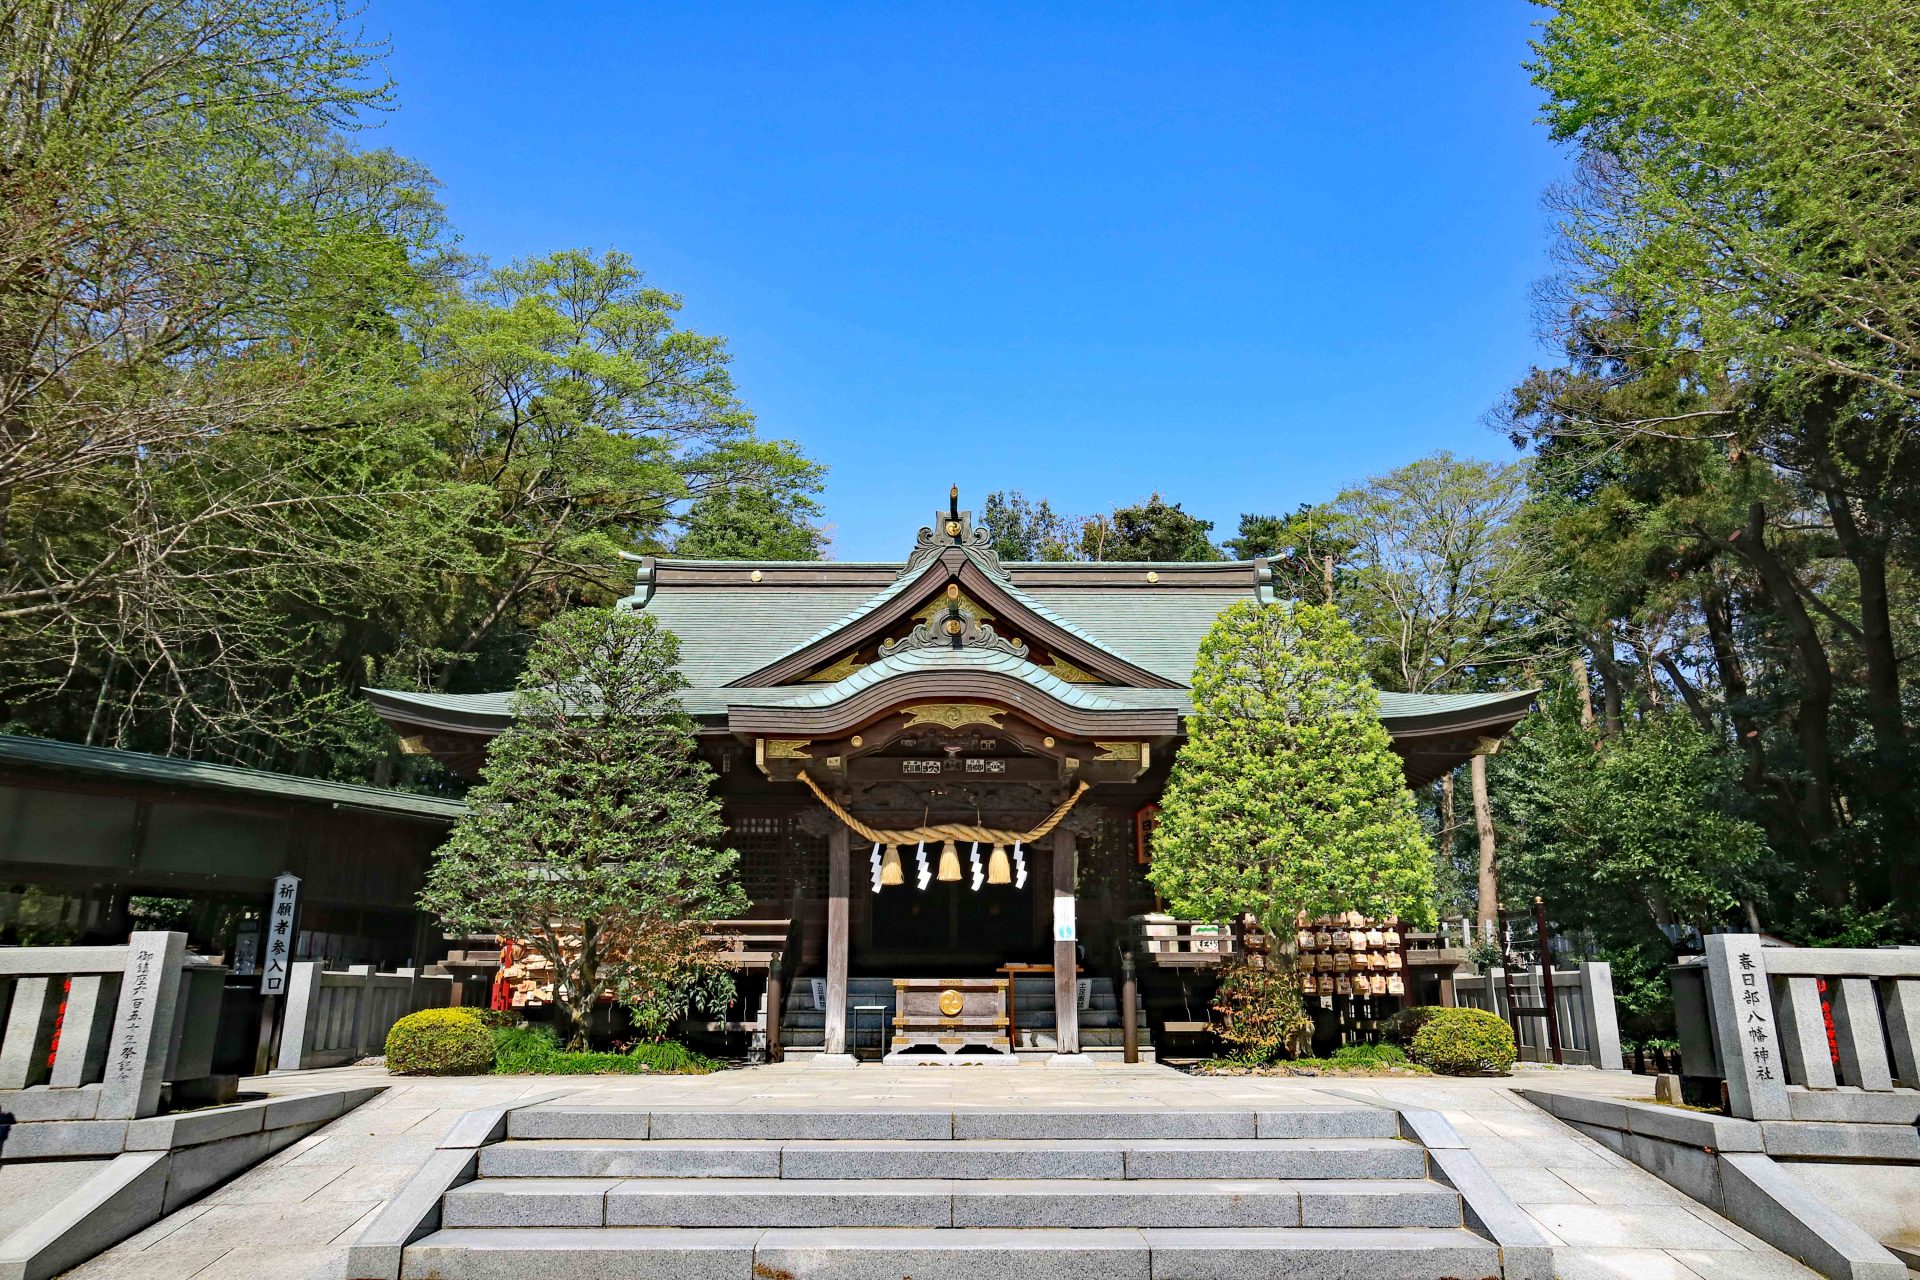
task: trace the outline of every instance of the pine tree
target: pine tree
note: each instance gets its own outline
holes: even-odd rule
[[[1291,938],[1296,916],[1351,910],[1424,922],[1433,915],[1432,853],[1379,711],[1360,643],[1333,606],[1240,602],[1223,611],[1200,648],[1192,684],[1194,708],[1162,802],[1149,879],[1174,912],[1216,922],[1251,912],[1272,936]]]
[[[747,904],[734,876],[738,854],[721,843],[724,829],[708,766],[694,755],[694,728],[678,704],[677,639],[648,616],[583,608],[561,616],[543,628],[518,687],[513,724],[491,743],[481,782],[430,872],[420,903],[456,930],[498,933],[530,946],[554,966],[557,997],[571,1013],[571,1047],[585,1048],[589,1014],[607,989],[638,1012],[644,1029],[659,1031],[663,1006],[684,1005],[686,991],[716,972],[701,937],[707,923],[741,912]]]

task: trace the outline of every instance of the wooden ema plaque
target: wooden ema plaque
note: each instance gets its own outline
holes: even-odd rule
[[[895,1052],[917,1049],[936,1049],[951,1055],[971,1048],[1005,1054],[1011,1052],[1009,1033],[1009,981],[1003,978],[948,979],[895,979],[895,1010],[891,1048]]]

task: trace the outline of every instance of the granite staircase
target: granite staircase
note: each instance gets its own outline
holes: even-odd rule
[[[1050,975],[1017,976],[1013,990],[1016,1052],[1051,1052],[1057,1047],[1053,985]],[[1092,977],[1088,1008],[1078,1011],[1081,1052],[1118,1061],[1123,1051],[1122,1019],[1114,983],[1107,977]],[[782,1040],[790,1060],[800,1061],[822,1051],[825,1012],[814,1008],[810,980],[803,976],[792,983],[783,999]],[[849,1037],[863,1054],[877,1051],[880,1020],[872,1015],[852,1016],[854,1006],[884,1006],[889,1028],[894,1007],[892,978],[850,978],[849,983]],[[1154,1049],[1144,1006],[1137,1005],[1140,1061],[1154,1061]]]
[[[400,1259],[401,1280],[719,1280],[1054,1280],[1072,1275],[1117,1280],[1220,1280],[1343,1277],[1353,1280],[1536,1279],[1543,1259],[1506,1251],[1479,1229],[1479,1217],[1390,1109],[1343,1105],[1264,1110],[666,1110],[557,1101],[510,1112],[503,1140],[479,1148],[474,1178],[445,1192],[433,1230],[407,1244]]]

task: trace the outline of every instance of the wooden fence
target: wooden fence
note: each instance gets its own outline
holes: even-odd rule
[[[1619,1070],[1623,1061],[1609,964],[1584,961],[1577,968],[1551,971],[1554,1005],[1563,1059],[1568,1064]],[[1518,970],[1510,975],[1496,967],[1484,976],[1455,976],[1452,986],[1458,1005],[1489,1010],[1515,1025],[1518,1054],[1523,1061],[1552,1062],[1551,1042],[1544,1013],[1545,1003],[1538,969]]]
[[[339,1065],[382,1052],[388,1031],[399,1018],[421,1009],[448,1006],[452,1001],[454,980],[447,976],[427,976],[409,968],[379,974],[369,965],[350,966],[343,971],[325,971],[319,961],[304,961],[293,964],[276,1068],[285,1071]]]

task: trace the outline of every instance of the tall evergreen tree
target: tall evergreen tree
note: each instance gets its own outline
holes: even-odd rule
[[[491,745],[480,784],[432,868],[420,903],[456,930],[496,933],[533,947],[558,975],[556,996],[570,1011],[572,1047],[584,1047],[591,1011],[605,990],[651,1015],[650,1026],[714,967],[700,940],[707,923],[743,911],[747,903],[735,876],[738,854],[725,846],[719,801],[710,794],[711,769],[696,757],[693,724],[679,707],[678,641],[649,616],[583,608],[563,615],[542,629],[518,688],[513,722]]]
[[[1178,753],[1162,803],[1149,877],[1157,892],[1180,914],[1218,921],[1251,912],[1270,933],[1290,938],[1296,915],[1352,910],[1424,921],[1433,915],[1433,856],[1386,731],[1360,643],[1334,607],[1308,604],[1266,605],[1244,600],[1223,611],[1201,645],[1193,678],[1189,737]]]

